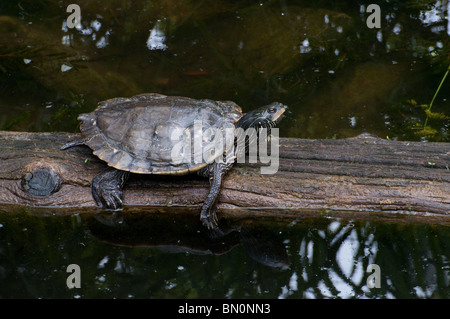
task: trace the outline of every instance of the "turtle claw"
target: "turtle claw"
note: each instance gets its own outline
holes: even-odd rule
[[[107,209],[117,210],[122,208],[123,201],[122,200],[122,191],[116,190],[101,189],[97,189],[93,187],[92,192],[94,199],[98,206],[100,206]]]
[[[214,229],[218,227],[217,221],[213,218],[209,216],[210,217],[205,217],[201,218],[202,224],[208,228],[210,230]]]
[[[103,205],[104,203],[103,207],[108,209],[117,210],[121,209],[122,207],[123,202],[121,198],[122,196],[121,191],[119,194],[116,192],[112,192],[108,194],[105,194],[103,197],[104,200]]]
[[[213,230],[218,228],[218,223],[217,214],[214,212],[208,211],[203,209],[201,215],[200,219],[201,219],[203,225],[206,226],[209,230]]]
[[[93,178],[92,184],[92,194],[94,199],[98,206],[108,209],[114,210],[118,210],[122,209],[123,201],[123,193],[122,189],[128,177],[128,172],[125,172],[113,169],[108,169]]]

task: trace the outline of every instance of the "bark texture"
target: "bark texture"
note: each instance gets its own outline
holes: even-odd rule
[[[445,219],[450,216],[450,143],[428,143],[387,141],[365,133],[354,138],[335,140],[317,140],[280,138],[280,155],[278,172],[273,175],[260,175],[260,164],[236,164],[225,177],[218,202],[218,209],[237,214],[277,214],[294,216],[307,212],[320,212],[337,211],[349,214],[400,213],[415,216],[431,216]],[[54,208],[85,207],[94,207],[90,186],[93,177],[107,167],[105,163],[94,156],[89,148],[83,146],[61,151],[60,147],[70,141],[80,139],[82,135],[65,133],[0,132],[0,204]],[[209,185],[208,180],[195,175],[178,176],[132,175],[124,190],[124,206],[174,207],[200,207],[208,194]]]

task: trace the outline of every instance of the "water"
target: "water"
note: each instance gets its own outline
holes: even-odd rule
[[[256,220],[231,220],[225,223],[228,233],[219,238],[211,238],[200,225],[196,215],[158,213],[109,215],[80,214],[63,217],[40,217],[28,212],[4,213],[0,214],[0,297],[5,298],[273,298],[449,298],[450,244],[450,227],[445,226],[400,222],[383,222],[372,220],[355,220],[323,217],[286,220],[263,218]],[[65,283],[71,272],[67,272],[67,265],[78,264],[81,273],[80,288],[69,289]],[[368,265],[378,265],[380,275],[379,287],[370,286],[370,277],[375,271],[368,271]]]
[[[365,131],[390,139],[448,141],[449,119],[429,121],[436,135],[417,134],[427,115],[419,105],[429,104],[448,66],[448,37],[450,29],[446,16],[447,2],[387,1],[380,3],[380,28],[367,28],[370,13],[366,11],[371,1],[287,1],[238,1],[135,1],[125,4],[98,0],[85,3],[80,7],[82,19],[79,27],[69,28],[66,21],[70,14],[65,11],[71,2],[54,0],[22,1],[7,0],[0,3],[0,49],[1,54],[0,93],[0,129],[24,131],[78,131],[77,114],[92,111],[99,100],[148,92],[221,100],[234,100],[246,111],[277,100],[289,106],[291,113],[280,128],[282,136],[312,138],[338,138],[354,136]],[[445,81],[433,105],[432,111],[449,115],[449,81]]]
[[[99,100],[148,92],[221,100],[234,100],[246,111],[277,100],[289,106],[290,112],[280,126],[280,136],[307,138],[348,138],[366,131],[381,137],[400,140],[449,141],[449,119],[430,119],[428,123],[434,134],[419,132],[427,118],[421,104],[429,104],[449,64],[449,37],[448,2],[380,1],[381,28],[370,29],[366,25],[368,1],[216,1],[138,1],[126,2],[86,1],[81,6],[82,20],[79,28],[68,27],[66,7],[73,1],[39,0],[7,1],[0,2],[0,130],[78,132],[77,114],[94,110]],[[352,220],[333,217],[287,219],[227,220],[227,234],[213,239],[200,228],[197,214],[177,212],[157,213],[108,218],[83,212],[69,216],[43,216],[42,211],[3,208],[0,214],[0,297],[63,298],[157,298],[249,298],[420,298],[449,297],[449,226],[412,222],[406,217],[388,221],[375,219]],[[435,98],[432,111],[449,115],[449,82],[448,78]],[[79,264],[82,276],[80,289],[68,289],[66,267],[71,264]],[[380,267],[380,288],[369,288],[367,267],[373,263]]]

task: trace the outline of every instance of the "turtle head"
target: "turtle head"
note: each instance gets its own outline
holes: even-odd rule
[[[283,113],[287,110],[287,106],[282,104],[283,103],[275,102],[265,106],[261,107],[243,115],[236,124],[236,127],[241,128],[245,130],[249,128],[253,128],[257,129],[262,128],[267,128],[269,129],[275,126],[283,117]]]

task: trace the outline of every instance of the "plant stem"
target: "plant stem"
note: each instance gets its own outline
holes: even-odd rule
[[[450,70],[450,65],[449,65],[446,72],[441,81],[440,84],[437,89],[429,105],[428,110],[429,112],[431,109],[432,105],[446,78]],[[428,114],[425,120],[424,127],[424,128],[426,127],[428,119]]]

